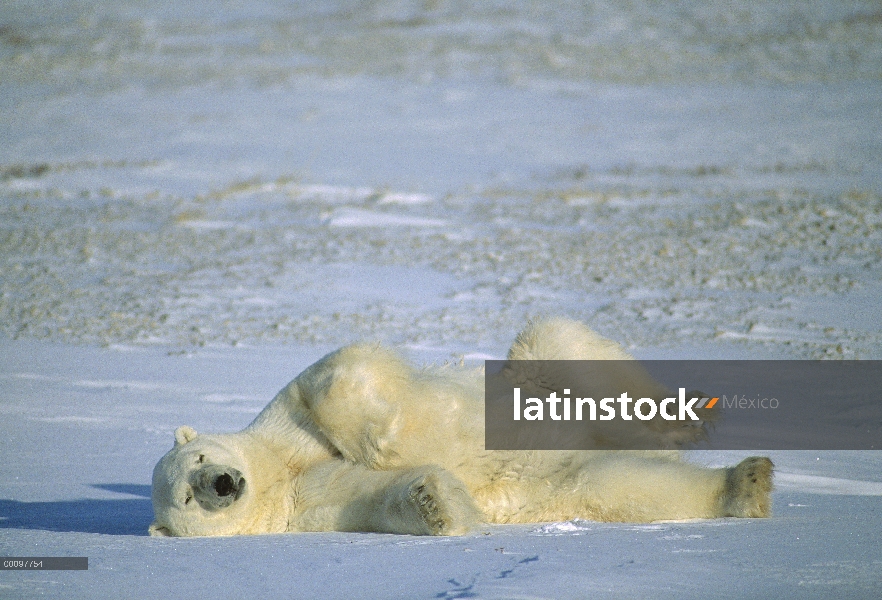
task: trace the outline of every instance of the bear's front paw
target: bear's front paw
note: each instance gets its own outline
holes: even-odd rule
[[[416,506],[420,516],[428,528],[429,533],[435,535],[442,535],[446,530],[450,529],[451,524],[451,520],[439,504],[440,499],[440,495],[436,486],[429,482],[425,481],[421,481],[411,490],[410,501]],[[435,501],[438,496],[439,501]]]
[[[771,507],[770,493],[772,488],[773,462],[767,457],[749,457],[734,467],[727,470],[726,477],[724,503],[724,516],[745,517],[770,517]]]
[[[404,533],[410,533],[426,535],[462,535],[480,522],[480,513],[464,484],[447,471],[436,467],[425,467],[409,472],[410,477],[405,487],[404,506],[398,506],[403,521],[407,522]]]

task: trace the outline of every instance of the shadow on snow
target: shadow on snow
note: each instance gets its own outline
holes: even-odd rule
[[[110,499],[88,499],[42,502],[26,502],[0,499],[0,528],[44,530],[48,531],[94,533],[114,535],[146,535],[153,516],[149,485],[123,484],[97,484],[90,487],[128,495],[140,496],[142,498]]]

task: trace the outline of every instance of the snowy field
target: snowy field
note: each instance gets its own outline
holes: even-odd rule
[[[204,539],[148,539],[150,474],[182,423],[203,431],[238,431],[298,372],[341,343],[372,338],[398,347],[418,362],[500,358],[526,318],[558,314],[579,318],[644,358],[779,358],[882,359],[882,10],[876,1],[480,2],[378,0],[370,2],[56,2],[13,0],[0,5],[0,504],[0,556],[89,556],[89,571],[0,571],[0,598],[189,597],[212,594],[304,598],[879,598],[882,594],[882,457],[876,452],[771,452],[777,471],[773,518],[637,525],[580,522],[484,527],[468,537],[446,539],[343,533]],[[703,465],[735,464],[746,452],[705,451],[689,455]]]

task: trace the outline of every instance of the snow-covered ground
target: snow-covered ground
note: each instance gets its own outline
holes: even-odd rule
[[[208,595],[310,598],[534,598],[637,597],[666,598],[699,597],[874,598],[882,588],[882,528],[880,460],[876,452],[772,452],[778,469],[773,518],[766,520],[728,519],[682,523],[628,524],[567,523],[484,527],[463,538],[431,538],[370,534],[298,534],[229,538],[178,539],[145,537],[152,516],[149,482],[153,464],[171,447],[173,427],[185,423],[203,431],[235,431],[249,422],[287,378],[309,364],[322,350],[299,344],[199,351],[191,355],[173,355],[151,348],[106,349],[21,341],[3,345],[0,358],[3,399],[0,429],[4,459],[0,465],[0,556],[89,556],[89,571],[0,571],[0,597],[181,597]],[[693,452],[690,459],[709,465],[732,464],[745,456],[744,452]]]
[[[362,534],[314,534],[191,540],[148,539],[150,473],[181,423],[206,431],[240,430],[291,377],[332,348],[355,339],[378,339],[401,348],[419,362],[502,357],[515,331],[531,316],[557,313],[579,318],[646,358],[882,358],[882,13],[877,2],[499,2],[252,2],[13,2],[0,8],[0,556],[88,555],[88,572],[0,571],[0,597],[142,597],[216,594],[343,598],[818,597],[871,598],[882,595],[882,458],[876,452],[772,452],[778,470],[774,518],[648,525],[567,523],[485,528],[465,538],[434,539]],[[738,462],[744,452],[694,452],[690,459],[713,466]]]

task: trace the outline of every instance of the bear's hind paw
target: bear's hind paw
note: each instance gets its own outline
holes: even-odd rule
[[[770,493],[772,489],[772,478],[774,465],[770,459],[765,457],[749,457],[733,468],[727,469],[724,496],[724,516],[745,517],[769,517],[771,512],[771,502]]]

